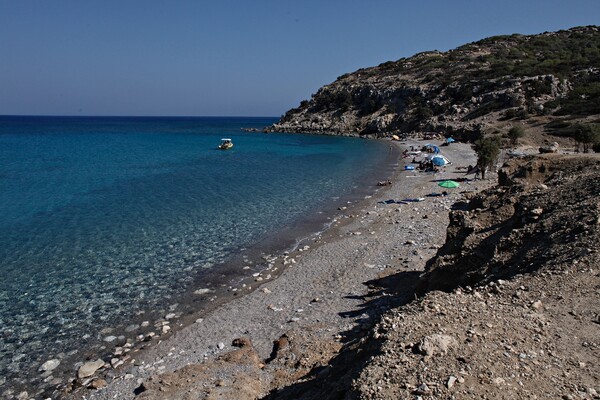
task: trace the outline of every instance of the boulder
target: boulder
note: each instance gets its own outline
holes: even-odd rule
[[[559,144],[556,142],[553,143],[547,146],[543,146],[539,148],[539,152],[542,153],[557,153],[559,150]]]

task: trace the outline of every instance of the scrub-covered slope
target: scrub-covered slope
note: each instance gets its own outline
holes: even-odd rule
[[[302,101],[299,107],[288,111],[279,122],[267,129],[271,131],[304,132],[318,132],[334,134],[366,135],[371,134],[385,135],[415,131],[436,131],[442,133],[466,135],[499,128],[508,123],[540,120],[546,131],[564,133],[573,123],[593,121],[600,113],[600,31],[598,27],[591,26],[534,35],[514,35],[492,37],[445,52],[431,51],[342,75],[334,82],[319,89],[310,100]],[[576,117],[565,124],[560,124],[565,116]]]

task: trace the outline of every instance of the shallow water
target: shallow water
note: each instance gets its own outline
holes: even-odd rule
[[[216,268],[242,248],[294,222],[330,200],[350,193],[364,177],[373,174],[387,154],[387,147],[378,142],[349,138],[307,135],[243,133],[241,127],[265,127],[276,120],[267,118],[72,118],[0,117],[0,338],[0,377],[0,385],[7,387],[12,381],[22,384],[38,382],[40,378],[33,372],[47,359],[99,346],[109,328],[123,327],[147,310],[166,308],[193,285],[202,285],[200,272]],[[231,151],[215,150],[222,137],[231,137],[235,145]]]

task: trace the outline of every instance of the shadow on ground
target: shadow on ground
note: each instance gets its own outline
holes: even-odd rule
[[[359,374],[370,357],[380,353],[382,342],[372,338],[367,341],[367,333],[385,312],[391,309],[406,304],[414,299],[416,286],[419,280],[420,272],[412,271],[406,271],[364,282],[369,288],[369,292],[366,296],[354,297],[364,301],[356,310],[340,313],[342,317],[355,319],[358,323],[354,329],[340,333],[344,347],[337,356],[332,359],[327,366],[321,366],[312,370],[301,380],[293,384],[272,392],[262,399],[270,400],[279,399],[316,399],[320,400],[349,399],[355,398],[351,386],[353,381]]]

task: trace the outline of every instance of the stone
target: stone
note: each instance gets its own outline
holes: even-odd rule
[[[531,307],[535,310],[538,311],[542,309],[543,305],[543,304],[541,300],[538,300],[533,303],[532,303]]]
[[[44,372],[52,371],[53,370],[57,368],[60,364],[60,360],[56,359],[52,359],[45,362],[40,366],[39,371]]]
[[[108,385],[106,381],[104,379],[98,378],[96,379],[95,379],[90,383],[89,387],[93,389],[99,389]]]
[[[414,393],[419,395],[423,395],[428,393],[430,389],[429,388],[426,383],[421,383],[416,389]]]
[[[218,349],[220,350],[224,349],[225,346],[223,342],[219,342],[217,345]]]
[[[116,358],[112,358],[110,362],[112,367],[115,368],[116,368],[123,364],[124,363],[121,359],[114,357]]]
[[[448,389],[451,389],[454,385],[457,380],[457,378],[453,376],[450,376],[448,379],[447,383],[446,385]]]
[[[241,338],[237,338],[232,341],[232,346],[240,348],[252,346],[252,342],[248,338],[244,337],[239,337]]]
[[[20,393],[19,394],[17,397],[18,400],[25,400],[29,399],[29,395],[28,392],[24,391]]]
[[[106,336],[103,340],[106,342],[112,342],[117,339],[117,337],[112,335],[110,336]]]
[[[207,294],[211,292],[211,289],[206,288],[202,288],[194,291],[194,294],[198,295],[202,295]]]
[[[422,339],[418,346],[419,351],[427,357],[430,357],[436,354],[445,354],[452,347],[457,346],[457,341],[452,337],[448,335],[437,334],[433,334],[425,337]]]
[[[88,362],[87,362],[82,365],[79,369],[77,374],[79,379],[81,379],[89,377],[93,375],[96,371],[104,366],[104,361],[100,359],[97,360]]]
[[[165,318],[166,319],[168,320],[173,319],[177,316],[176,315],[175,313],[170,313],[166,315]]]

